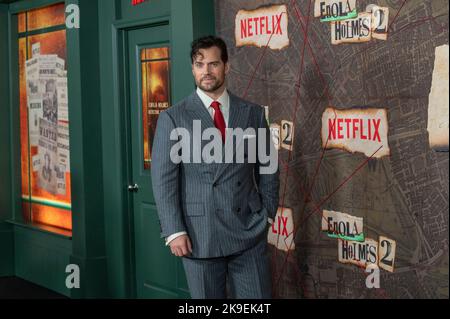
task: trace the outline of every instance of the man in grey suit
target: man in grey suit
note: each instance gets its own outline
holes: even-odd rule
[[[245,101],[226,90],[225,78],[230,69],[226,44],[222,39],[208,35],[193,42],[191,51],[192,71],[198,88],[190,96],[159,115],[152,152],[152,183],[161,226],[161,234],[174,255],[182,258],[192,298],[227,298],[227,279],[232,298],[271,298],[271,280],[270,263],[267,250],[267,233],[269,224],[275,217],[278,205],[279,176],[277,154],[273,145],[264,110],[261,106]]]

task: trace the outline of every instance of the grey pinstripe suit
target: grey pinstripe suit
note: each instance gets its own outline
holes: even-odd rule
[[[176,128],[186,128],[191,134],[190,146],[203,148],[209,141],[193,140],[193,120],[201,120],[201,131],[214,126],[213,120],[195,92],[190,96],[160,114],[152,149],[152,183],[161,226],[161,236],[165,237],[181,231],[186,231],[192,243],[193,254],[183,260],[192,297],[197,298],[224,298],[224,276],[228,275],[234,298],[270,298],[270,274],[266,251],[267,217],[275,218],[278,202],[279,172],[272,174],[259,174],[259,160],[255,163],[193,163],[193,150],[190,155],[192,162],[176,164],[170,160],[170,150],[177,141],[170,141],[170,132]],[[265,128],[267,145],[273,147],[263,108],[255,104],[245,101],[230,93],[230,109],[229,128],[254,128],[258,135],[258,128]],[[235,144],[244,147],[244,153],[248,155],[245,144],[235,140]]]

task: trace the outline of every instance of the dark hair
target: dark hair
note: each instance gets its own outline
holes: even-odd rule
[[[192,42],[191,49],[191,62],[194,63],[194,59],[199,55],[199,50],[202,49],[207,49],[212,47],[215,46],[219,48],[221,52],[221,59],[225,65],[228,61],[228,55],[226,43],[225,44],[224,40],[218,37],[210,35],[211,36],[208,36],[202,37]]]

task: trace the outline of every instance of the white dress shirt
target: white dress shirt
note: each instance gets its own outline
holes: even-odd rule
[[[215,111],[211,106],[212,102],[216,101],[220,103],[220,109],[222,112],[225,122],[227,128],[228,126],[230,110],[230,102],[229,95],[226,89],[224,91],[222,95],[216,100],[213,99],[207,95],[204,91],[199,88],[197,88],[197,94],[211,116],[213,120]]]
[[[229,95],[227,90],[225,89],[222,95],[216,100],[213,99],[204,92],[204,91],[197,87],[196,92],[205,107],[214,120],[214,116],[215,110],[211,106],[212,102],[216,101],[220,103],[220,109],[222,112],[225,122],[227,128],[228,128],[230,109],[230,100]],[[173,234],[166,238],[166,247],[176,238],[183,235],[187,234],[187,232],[184,231]],[[273,220],[269,217],[269,223],[272,224]]]

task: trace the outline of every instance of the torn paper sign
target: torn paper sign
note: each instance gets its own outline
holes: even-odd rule
[[[356,13],[356,0],[316,0],[314,7],[314,17],[319,17],[322,19],[332,19],[335,20],[349,18],[353,17],[352,12]],[[329,20],[327,21],[333,21]]]
[[[332,44],[348,43],[352,43],[367,42],[371,40],[371,19],[372,13],[358,13],[358,15],[356,18],[340,21],[331,21],[331,39]]]
[[[288,28],[288,17],[286,5],[274,5],[272,6],[265,6],[251,11],[243,10],[239,10],[235,19],[235,38],[237,47],[246,46],[264,47],[268,45],[272,49],[283,49],[289,45]]]
[[[379,267],[385,270],[390,272],[394,272],[394,268],[396,249],[396,241],[393,240],[383,236],[379,236]]]
[[[322,140],[322,146],[327,149],[338,149],[345,150],[351,153],[358,152],[362,153],[369,157],[379,158],[385,156],[390,155],[390,151],[388,143],[388,126],[387,113],[386,109],[377,109],[373,108],[340,110],[332,108],[327,108],[322,115],[322,130],[321,134]]]
[[[281,148],[283,148],[292,152],[294,140],[294,125],[292,121],[281,120]]]
[[[364,242],[349,241],[343,240],[338,240],[338,258],[339,262],[346,264],[348,263],[358,265],[356,266],[364,267],[368,264],[378,264],[378,242],[370,238],[366,238]]]
[[[449,45],[443,45],[435,48],[435,52],[434,71],[433,69],[431,89],[429,96],[428,113],[428,129],[430,147],[437,151],[449,151]]]
[[[276,150],[280,150],[281,145],[280,134],[280,125],[276,124],[277,123],[272,123],[270,126],[270,130],[272,138],[273,143]]]
[[[60,77],[56,79],[56,83],[57,105],[57,113],[58,121],[69,121],[68,108],[68,97],[67,78],[65,77]]]
[[[387,40],[388,29],[389,13],[389,7],[380,7],[376,5],[368,5],[366,9],[367,12],[371,12],[371,24],[372,38],[380,40]]]
[[[332,238],[337,238],[354,241],[364,241],[363,224],[363,218],[352,216],[348,214],[343,213],[334,211],[323,210],[322,223],[321,230],[327,232],[327,235]]]
[[[295,244],[293,240],[294,236],[294,227],[292,209],[279,207],[277,213],[275,217],[272,225],[268,233],[268,243],[273,245],[280,250],[286,251],[295,249]]]

